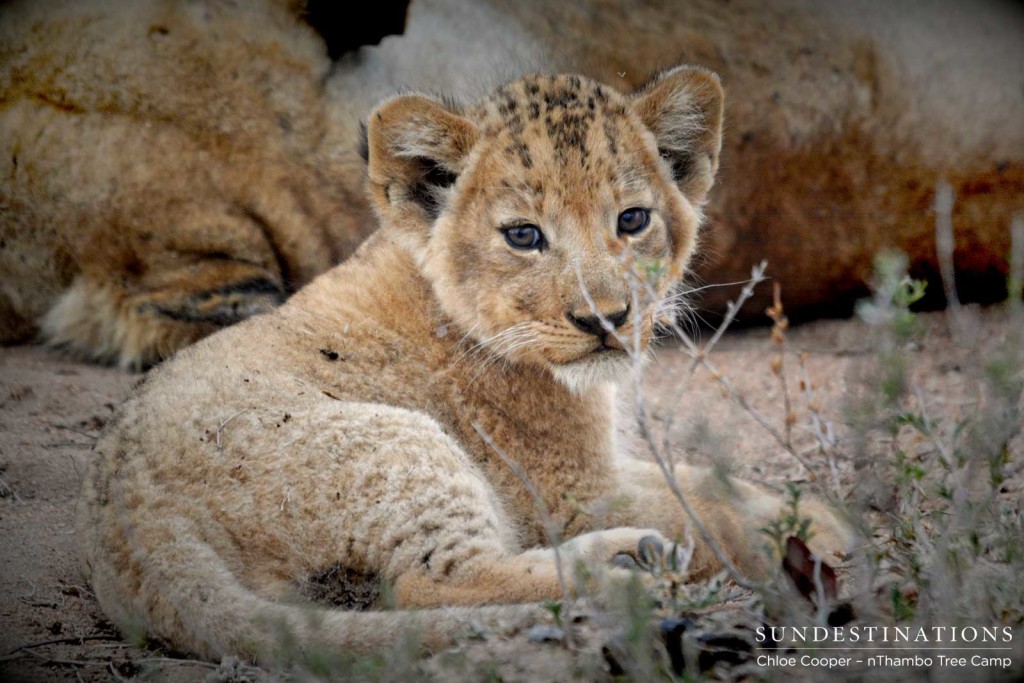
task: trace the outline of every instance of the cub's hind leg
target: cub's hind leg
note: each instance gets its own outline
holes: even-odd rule
[[[764,575],[772,561],[766,550],[771,544],[762,529],[785,513],[786,502],[781,497],[742,480],[723,480],[711,470],[695,466],[677,465],[674,473],[680,490],[709,534],[733,565],[748,575]],[[641,524],[655,526],[667,535],[682,539],[686,537],[689,519],[668,486],[662,473],[656,464],[625,457],[619,463],[619,490],[629,501],[612,516],[618,524]],[[810,549],[830,563],[851,548],[854,540],[853,531],[835,511],[818,501],[806,498],[800,501],[799,515],[810,519]],[[695,543],[694,554],[689,569],[694,577],[706,576],[722,569],[721,562],[708,545],[692,527],[688,532]]]
[[[318,478],[340,482],[350,500],[333,515],[316,515],[326,534],[333,528],[346,549],[341,562],[352,568],[371,571],[392,584],[399,607],[527,602],[558,598],[562,592],[555,555],[550,548],[521,549],[514,526],[497,493],[480,470],[434,420],[417,412],[371,404],[344,404],[340,417],[334,402],[332,424],[321,426],[322,433],[343,435],[323,450],[333,454],[316,468]],[[652,529],[622,529],[597,532],[573,539],[564,547],[568,563],[575,557],[602,563],[621,553],[636,554],[641,538],[660,535]],[[573,573],[569,565],[563,576],[571,585]]]
[[[178,384],[179,391],[163,400],[159,417],[165,428],[154,428],[152,402],[131,400],[123,407],[118,429],[104,434],[87,477],[79,510],[78,539],[84,565],[103,608],[125,630],[137,630],[174,647],[213,658],[232,653],[260,656],[280,645],[278,634],[350,650],[393,641],[409,618],[386,612],[357,613],[294,604],[296,583],[334,567],[393,586],[399,607],[455,606],[540,601],[562,595],[554,553],[546,548],[523,550],[499,496],[472,461],[435,421],[420,413],[382,405],[340,401],[309,390],[308,383],[290,386],[270,370],[264,375],[234,376],[251,388],[249,409],[208,401],[203,377]],[[603,562],[621,552],[636,554],[639,540],[656,532],[638,529],[612,529],[571,539],[565,553]],[[432,643],[443,643],[452,624],[448,611],[418,617]],[[160,377],[189,370],[172,363]]]

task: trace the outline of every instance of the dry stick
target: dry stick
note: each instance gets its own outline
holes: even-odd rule
[[[788,320],[785,315],[781,301],[781,285],[776,281],[773,285],[773,305],[767,309],[766,313],[773,322],[772,333],[772,340],[778,347],[777,361],[772,367],[772,371],[779,379],[783,395],[785,416],[784,421],[786,443],[792,448],[792,425],[795,420],[792,411],[792,405],[785,370],[786,339],[785,332],[788,327]]]
[[[640,389],[639,380],[635,379],[634,404],[634,416],[642,437],[671,491],[701,537],[730,576],[738,585],[752,591],[756,586],[746,579],[732,563],[689,504],[679,487],[674,475],[674,467],[670,469],[667,462],[658,448],[650,431],[643,402],[643,393]],[[577,274],[585,300],[602,324],[631,355],[635,370],[639,369],[639,345],[631,348],[624,344],[611,326],[603,319],[586,287],[577,263]],[[630,266],[629,271],[637,281],[646,282]],[[721,335],[719,333],[708,346],[713,345]],[[727,316],[729,321],[736,315],[734,310],[731,316]],[[635,290],[632,294],[633,301],[637,301]],[[761,263],[761,274],[766,263]]]
[[[106,667],[109,662],[105,660],[69,660],[51,657],[29,650],[23,650],[22,653],[33,657],[43,661],[48,664],[53,664],[71,666],[77,666],[81,667],[94,666]]]
[[[23,500],[17,493],[13,487],[4,478],[0,477],[0,498],[10,496],[14,499],[15,502],[23,502]]]
[[[933,424],[928,413],[926,402],[921,388],[915,383],[913,386],[913,392],[917,403],[919,407],[925,434],[929,437],[935,446],[946,468],[951,472],[953,471],[954,455],[944,443],[936,432]]]
[[[112,676],[120,683],[128,683],[131,679],[126,678],[119,673],[114,665],[112,661],[108,663],[108,668]]]
[[[964,323],[960,316],[960,306],[957,296],[954,261],[955,240],[952,223],[952,212],[954,200],[952,187],[945,179],[941,179],[936,186],[935,205],[936,219],[935,223],[937,256],[940,274],[949,309],[950,332],[954,339],[960,339],[965,331]],[[953,471],[953,455],[935,432],[927,411],[926,403],[920,387],[912,383],[913,393],[920,409],[924,429],[926,434],[936,447],[941,458],[949,471]],[[1013,258],[1017,245],[1011,242],[1011,298],[1013,277]]]
[[[173,665],[196,666],[209,669],[218,669],[219,665],[215,663],[192,659],[182,659],[163,657],[153,657],[134,660],[135,664],[164,664]],[[259,667],[250,667],[256,669]]]
[[[952,187],[944,178],[937,183],[935,195],[935,210],[936,216],[935,227],[937,259],[950,317],[950,327],[954,337],[958,338],[964,330],[963,322],[960,317],[960,305],[957,294],[955,277],[954,258],[955,241],[952,222],[952,212],[954,200]]]
[[[692,358],[684,379],[669,403],[670,407],[677,406],[688,389],[697,367],[721,338],[727,328],[731,325],[742,306],[753,294],[755,287],[765,279],[764,272],[768,263],[763,260],[751,270],[751,278],[746,282],[737,299],[728,303],[726,314],[711,340],[701,349],[693,339],[681,329],[674,319],[670,320],[669,327],[683,343]],[[670,410],[662,425],[663,432],[662,447],[665,453],[669,452],[670,435],[677,411]]]
[[[106,667],[111,667],[113,662],[109,660],[72,660],[55,658],[28,650],[24,650],[22,654],[27,654],[49,664],[83,667],[95,666]],[[218,664],[192,659],[178,659],[162,657],[153,657],[134,660],[129,660],[133,664],[168,664],[200,667],[214,670],[218,668]]]
[[[670,450],[670,437],[671,427],[676,411],[671,411],[663,424],[663,444],[660,452],[649,428],[643,403],[642,392],[638,384],[635,391],[635,417],[642,437],[671,491],[705,542],[733,580],[743,588],[753,590],[756,586],[746,579],[731,562],[705,527],[699,517],[689,504],[678,485],[674,472],[674,461],[670,464],[665,456]],[[682,386],[682,390],[677,392],[670,405],[677,405],[690,382],[698,363],[706,361],[706,356],[731,324],[743,304],[753,293],[754,287],[763,280],[767,262],[763,261],[752,269],[751,278],[745,285],[736,301],[729,303],[723,321],[707,344],[701,350],[679,327],[673,319],[671,326],[688,347],[693,358]],[[644,280],[636,278],[647,286],[649,295],[655,296],[649,283]]]
[[[663,460],[661,453],[654,453],[653,442],[648,425],[647,412],[644,405],[643,380],[643,366],[639,352],[641,340],[641,320],[639,289],[636,283],[641,281],[648,285],[647,280],[641,280],[632,268],[629,268],[630,282],[631,305],[634,311],[633,332],[633,345],[630,350],[633,374],[634,418],[644,439],[656,460]],[[693,546],[691,527],[688,523],[684,529],[688,544],[684,568],[689,566],[692,560]],[[666,463],[665,471],[672,471],[674,481],[674,463],[670,466]],[[673,550],[674,559],[678,559],[678,546]],[[698,519],[695,525],[699,525]]]
[[[80,483],[81,481],[81,476],[79,471],[77,467],[77,464],[75,460],[73,455],[69,453],[66,453],[67,458],[68,458],[72,465],[73,470],[76,476],[77,481]]]
[[[838,470],[835,459],[835,454],[838,444],[832,423],[822,416],[818,408],[806,366],[806,352],[802,352],[798,357],[801,373],[801,384],[812,428],[812,432],[818,443],[818,449],[826,457],[836,498],[840,500],[842,494]]]
[[[566,647],[571,647],[573,639],[571,631],[572,627],[572,621],[570,613],[571,594],[565,578],[562,559],[559,547],[561,543],[561,535],[556,526],[545,501],[540,492],[519,464],[513,459],[494,441],[492,437],[474,421],[471,426],[484,441],[512,471],[525,487],[533,499],[536,508],[541,517],[546,535],[554,553],[557,577],[562,591],[562,611],[560,615],[565,634],[564,643]]]
[[[794,448],[788,444],[783,434],[778,431],[773,425],[750,404],[742,393],[719,371],[717,367],[706,358],[702,358],[701,362],[718,382],[724,387],[734,401],[739,405],[788,452],[808,471],[810,481],[817,481],[814,472],[809,462]]]
[[[56,424],[54,427],[74,433],[85,437],[91,440],[95,441],[99,439],[99,435],[71,426],[66,425]]]
[[[721,372],[708,359],[709,352],[722,336],[746,301],[750,298],[756,285],[765,280],[764,272],[768,262],[763,261],[752,269],[751,276],[735,301],[728,303],[726,316],[713,337],[702,349],[693,340],[674,320],[669,320],[669,328],[683,343],[692,359],[688,372],[678,392],[674,395],[670,405],[676,405],[682,398],[698,365],[703,365],[711,374],[727,391],[732,399],[742,408],[806,469],[813,484],[818,481],[810,464],[798,450],[753,407]],[[668,453],[670,431],[676,412],[671,410],[663,423],[663,450]],[[818,487],[827,499],[839,500],[838,487],[835,498],[824,488]],[[653,293],[648,284],[648,291]],[[834,471],[834,463],[830,463]]]
[[[37,600],[33,600],[23,597],[22,600],[25,604],[34,607],[43,607],[55,609],[63,608],[63,606],[54,601]]]
[[[736,313],[746,300],[754,294],[754,287],[764,281],[764,267],[767,262],[763,262],[751,271],[751,279],[735,301],[730,301],[726,313],[726,317],[710,342],[701,348],[674,322],[669,327],[683,342],[692,357],[689,374],[692,375],[697,366],[704,366],[715,380],[721,384],[729,393],[733,400],[760,425],[766,429],[785,451],[793,455],[808,471],[813,479],[814,472],[809,465],[791,443],[787,443],[785,437],[776,429],[739,392],[708,358],[708,354],[725,332],[726,328],[731,325]]]
[[[63,591],[70,589],[75,589],[86,595],[88,597],[95,597],[93,591],[86,587],[76,584],[68,584],[66,582],[61,590],[61,595],[74,595],[71,593],[67,593]]]
[[[616,326],[611,323],[601,312],[590,294],[588,289],[583,279],[581,267],[578,260],[574,262],[574,268],[580,289],[585,301],[590,309],[598,319],[603,329],[608,333],[629,353],[630,349],[624,338],[619,335]]]
[[[669,488],[706,544],[737,585],[749,590],[755,590],[756,586],[745,578],[732,563],[704,525],[699,517],[690,505],[679,487],[673,472],[659,452],[642,413],[642,404],[639,400],[636,405],[638,426],[642,436],[651,454],[659,468]]]
[[[789,444],[784,436],[770,424],[768,420],[756,410],[706,356],[707,351],[710,345],[701,350],[676,323],[672,322],[670,327],[674,333],[682,339],[693,359],[691,366],[702,365],[709,371],[713,378],[725,388],[735,402],[742,408],[777,441],[779,445],[796,459],[807,469],[810,481],[815,482],[816,478],[809,462],[794,448]],[[671,420],[666,420],[667,425],[671,425]]]
[[[753,295],[754,288],[766,279],[764,273],[767,266],[767,260],[762,260],[758,265],[752,268],[750,279],[744,287],[736,301],[728,303],[726,315],[719,327],[704,348],[704,354],[709,353],[731,324],[745,301]]]
[[[655,453],[648,425],[642,384],[643,380],[643,366],[640,352],[642,323],[639,282],[644,284],[651,303],[657,303],[657,297],[652,294],[650,284],[646,278],[641,278],[631,266],[628,270],[630,277],[631,304],[634,311],[633,346],[630,354],[633,372],[634,417],[642,434],[656,460],[664,461],[663,453]],[[691,531],[691,524],[684,527],[686,543],[682,564],[678,563],[680,556],[678,543],[673,548],[673,564],[676,571],[686,571],[692,561],[695,546]],[[670,471],[674,482],[674,462],[666,462],[662,471]],[[716,556],[724,557],[724,553],[716,553]],[[697,520],[696,526],[701,523]]]
[[[243,410],[235,413],[221,422],[215,430],[215,440],[217,451],[222,451],[222,441],[221,436],[223,431],[228,424],[237,417],[246,411]]]
[[[915,380],[911,379],[910,384],[918,404],[921,409],[921,415],[927,436],[937,449],[941,457],[948,465],[948,469],[956,485],[954,489],[955,494],[963,493],[984,470],[976,458],[969,458],[965,465],[956,465],[954,451],[957,438],[957,431],[950,434],[948,446],[944,446],[940,434],[933,427],[927,411],[923,393]],[[960,337],[964,338],[971,329],[962,320],[960,327],[961,332]],[[958,504],[964,504],[964,499],[959,495],[954,495],[954,502]],[[919,493],[919,484],[915,484],[914,495]],[[1013,308],[1011,308],[1011,321],[1015,318]],[[981,396],[977,395],[976,402],[984,401]]]
[[[119,640],[119,637],[115,635],[87,635],[85,636],[56,638],[40,641],[29,642],[21,645],[7,653],[7,655],[13,654],[23,650],[31,649],[56,644],[82,644],[86,641],[101,640]]]

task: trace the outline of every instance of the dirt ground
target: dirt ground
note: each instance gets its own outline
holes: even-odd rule
[[[79,570],[74,547],[75,509],[80,480],[97,435],[139,376],[71,361],[41,347],[19,346],[0,350],[0,680],[124,680],[153,669],[160,680],[231,680],[231,671],[203,663],[172,661],[173,655],[122,641],[103,614]],[[736,474],[771,485],[807,480],[807,471],[743,410],[706,371],[699,369],[688,392],[675,404],[673,397],[690,361],[681,348],[663,347],[647,376],[647,394],[656,414],[677,413],[672,435],[684,456],[696,462],[728,458]],[[913,352],[915,379],[935,419],[962,409],[978,379],[966,370],[968,362],[1000,346],[1011,326],[1005,310],[968,310],[970,321],[957,341],[950,335],[947,315],[938,312],[921,316],[929,332]],[[806,371],[821,413],[838,419],[853,382],[875,358],[862,321],[818,321],[789,331],[789,350],[806,352]],[[467,643],[462,649],[505,680],[608,679],[610,665],[600,656],[600,628],[592,625],[590,664],[581,671],[559,646],[526,631],[512,638]],[[766,327],[726,334],[711,357],[749,402],[776,428],[783,429],[783,391],[770,369],[775,352]],[[794,354],[788,355],[786,371],[795,411],[794,444],[812,454],[815,440],[803,427],[807,422],[807,400],[799,391],[800,370]],[[1022,496],[1020,439],[1011,445],[1016,471],[1005,483],[1005,495]],[[845,490],[873,484],[858,480],[851,462],[842,461],[835,468]]]

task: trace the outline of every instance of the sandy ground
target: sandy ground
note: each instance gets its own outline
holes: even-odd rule
[[[124,643],[102,613],[79,570],[74,545],[75,507],[80,481],[99,431],[138,377],[117,370],[78,363],[36,346],[0,348],[0,680],[128,680],[148,668],[156,669],[159,679],[200,680],[209,674],[227,681],[223,666],[219,673],[207,665],[161,661],[169,654]],[[777,486],[788,480],[806,481],[807,471],[740,407],[706,371],[698,370],[688,391],[677,403],[673,397],[690,361],[680,348],[662,348],[647,378],[647,395],[656,415],[677,414],[671,433],[686,458],[699,462],[726,458],[739,475]],[[978,379],[966,368],[1002,343],[1010,326],[1004,310],[972,311],[967,333],[957,342],[950,336],[945,313],[921,316],[929,332],[913,353],[915,379],[936,418],[955,413],[972,400]],[[806,370],[822,413],[838,418],[854,383],[875,358],[863,323],[852,320],[816,322],[790,331],[787,344],[792,351],[806,351]],[[556,645],[532,641],[524,634],[506,641],[469,643],[464,648],[506,680],[608,679],[608,666],[599,653],[601,634],[590,639],[593,656],[582,670]],[[711,357],[769,423],[782,430],[783,393],[770,368],[775,352],[766,327],[726,334]],[[786,368],[797,418],[793,443],[813,455],[815,439],[803,426],[807,423],[807,400],[800,394],[797,355],[790,354]],[[855,475],[851,460],[836,464],[836,471],[846,491],[871,484]],[[1019,438],[1012,446],[1017,475],[1007,481],[1007,494],[1020,496],[1021,444]]]

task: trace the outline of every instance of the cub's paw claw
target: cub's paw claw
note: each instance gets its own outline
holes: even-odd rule
[[[641,538],[633,552],[621,552],[612,558],[611,563],[614,567],[636,571],[642,571],[657,575],[667,571],[678,571],[683,556],[678,545],[669,542],[659,536],[648,535]]]
[[[611,561],[612,566],[618,568],[633,571],[639,571],[641,568],[640,564],[631,555],[624,553],[619,553],[612,558]]]
[[[663,565],[665,558],[665,545],[660,538],[653,536],[646,536],[640,539],[637,549],[637,561],[642,568],[649,570]]]

